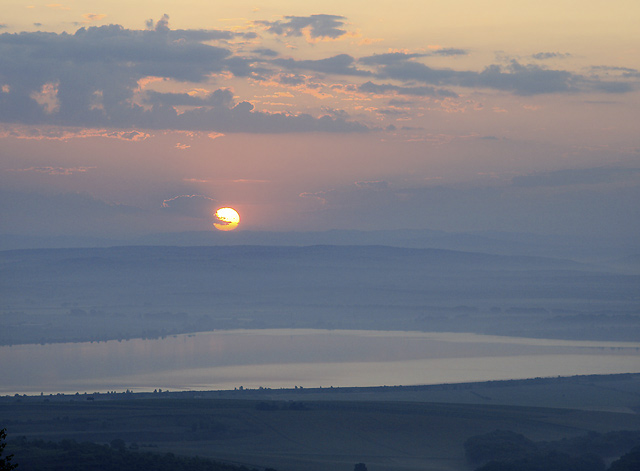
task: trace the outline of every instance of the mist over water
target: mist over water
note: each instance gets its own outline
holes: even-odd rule
[[[20,394],[125,391],[152,391],[157,388],[165,390],[213,390],[243,388],[322,387],[431,384],[587,374],[640,372],[640,343],[544,340],[451,333],[441,333],[283,329],[223,331],[171,336],[161,339],[8,346],[0,347],[4,367],[1,394]]]

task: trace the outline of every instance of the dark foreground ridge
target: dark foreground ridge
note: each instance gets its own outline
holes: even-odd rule
[[[623,462],[632,463],[637,455],[632,450],[640,434],[640,374],[625,374],[442,385],[399,387],[213,391],[207,392],[172,392],[0,397],[0,425],[7,428],[10,445],[7,449],[20,464],[20,454],[12,443],[18,439],[37,455],[46,445],[74,457],[73,446],[87,442],[101,445],[95,452],[115,454],[122,445],[132,459],[139,459],[134,453],[151,452],[157,456],[196,457],[257,469],[273,468],[282,471],[353,471],[355,463],[364,463],[368,471],[408,471],[412,469],[467,471],[472,469],[522,471],[578,470],[605,471],[606,466],[628,452]],[[620,465],[610,471],[628,470]],[[506,446],[512,452],[500,455]]]

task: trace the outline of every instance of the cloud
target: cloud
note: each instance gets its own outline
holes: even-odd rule
[[[73,128],[50,126],[46,127],[20,126],[6,126],[0,128],[0,138],[5,138],[10,137],[20,139],[43,140],[52,140],[65,141],[70,139],[99,137],[129,141],[142,141],[152,137],[148,133],[135,130],[114,130]]]
[[[341,16],[322,14],[316,14],[308,16],[285,16],[283,20],[271,21],[256,21],[255,24],[262,26],[269,32],[276,35],[297,37],[306,36],[308,41],[313,42],[319,40],[334,39],[338,39],[346,35],[347,31],[343,27],[345,23],[345,18]]]
[[[358,61],[363,64],[368,65],[385,65],[396,64],[405,61],[409,61],[413,59],[428,57],[433,55],[446,56],[465,55],[469,53],[466,50],[453,48],[441,48],[425,53],[416,53],[394,52],[385,53],[362,57]]]
[[[640,78],[640,71],[636,69],[624,67],[608,66],[593,66],[589,68],[593,75],[597,77],[601,75],[618,77],[627,78]]]
[[[347,120],[341,117],[334,117],[327,115],[317,118],[305,113],[295,114],[256,111],[253,104],[243,101],[231,106],[202,106],[179,113],[172,107],[155,105],[150,111],[143,111],[138,114],[136,121],[141,127],[149,129],[199,130],[204,131],[215,130],[215,134],[240,132],[263,133],[329,132],[367,132],[370,128],[360,123]]]
[[[140,93],[140,83],[150,77],[196,82],[207,82],[212,74],[227,71],[241,77],[262,72],[247,59],[235,56],[230,49],[204,43],[214,39],[232,37],[236,33],[211,30],[170,30],[166,14],[150,30],[129,30],[117,25],[81,28],[74,34],[40,33],[0,34],[0,63],[7,64],[0,73],[0,82],[8,86],[11,93],[0,93],[0,121],[28,124],[53,124],[67,126],[195,130],[222,132],[357,132],[368,130],[364,125],[324,116],[317,118],[307,114],[288,114],[256,111],[248,101],[231,106],[232,93],[225,89],[217,90],[207,97],[176,93],[146,92],[146,107],[136,103],[133,96]],[[358,74],[350,65],[354,62],[350,56],[343,55],[320,61],[306,61],[298,66],[335,73]],[[198,108],[179,114],[174,107],[182,105]],[[296,67],[295,61],[289,66]]]
[[[378,94],[384,94],[392,92],[402,95],[424,96],[435,97],[456,97],[459,95],[454,92],[446,89],[439,89],[429,86],[401,86],[389,84],[376,84],[370,81],[368,81],[358,87],[359,92]]]
[[[524,66],[513,60],[506,68],[496,65],[487,66],[482,72],[460,71],[449,69],[435,69],[420,63],[408,62],[386,66],[380,73],[383,77],[404,80],[413,80],[436,85],[444,85],[477,88],[490,88],[507,91],[511,91],[523,95],[529,95],[543,93],[578,91],[578,77],[569,72],[544,69],[535,65]]]
[[[415,101],[403,99],[395,98],[389,100],[388,103],[389,106],[398,107],[404,107],[411,106],[415,104]]]
[[[232,54],[229,50],[192,40],[176,41],[175,36],[163,30],[144,31],[128,30],[116,25],[81,28],[74,34],[41,33],[0,34],[0,62],[7,64],[0,73],[0,79],[11,87],[11,93],[0,94],[0,120],[30,124],[57,124],[95,127],[102,126],[130,127],[142,111],[130,102],[139,80],[149,76],[195,81],[202,81],[212,73],[226,70],[225,60]],[[56,113],[52,112],[34,99],[34,94],[42,93],[47,84],[55,84]],[[101,106],[95,107],[96,93],[101,97]],[[50,85],[48,98],[53,99],[53,90]]]
[[[171,30],[168,15],[156,21],[148,20],[146,29],[128,29],[118,25],[83,27],[72,34],[43,32],[0,33],[0,122],[40,126],[58,126],[99,129],[173,129],[221,133],[244,132],[361,132],[369,130],[365,124],[338,116],[305,113],[302,107],[291,113],[274,113],[258,109],[247,99],[234,102],[231,88],[219,85],[209,94],[175,92],[170,88],[178,83],[205,90],[224,80],[234,81],[235,90],[247,90],[260,86],[308,86],[302,91],[322,91],[338,86],[346,99],[357,93],[439,97],[457,97],[457,87],[481,90],[493,90],[520,95],[572,93],[627,93],[636,89],[639,75],[636,69],[594,68],[588,77],[572,72],[512,61],[507,64],[492,64],[479,71],[430,67],[426,62],[432,56],[454,56],[468,53],[465,49],[435,47],[425,52],[393,52],[356,57],[345,53],[337,53],[322,59],[308,59],[303,50],[294,58],[278,57],[278,51],[262,47],[255,41],[239,45],[237,39],[256,38],[255,32],[206,29],[190,30]],[[256,24],[280,36],[306,35],[312,39],[340,39],[348,35],[345,17],[332,15],[287,16],[277,21],[264,21]],[[317,110],[317,105],[300,99],[295,104]],[[88,19],[97,20],[99,15],[92,14]],[[316,93],[319,99],[329,95]],[[375,114],[375,108],[363,110]]]
[[[363,181],[355,182],[356,187],[360,189],[369,190],[384,190],[389,188],[389,182],[382,180],[378,180],[374,181]]]
[[[211,218],[217,203],[215,199],[204,195],[194,194],[190,195],[180,195],[164,200],[162,204],[162,210],[186,216],[198,218]]]
[[[378,114],[388,116],[405,116],[409,114],[406,110],[402,110],[394,108],[390,108],[392,109],[377,109],[374,111]],[[395,131],[397,128],[393,125],[389,125],[391,126],[387,129],[390,131]]]
[[[415,53],[393,52],[388,53],[376,54],[370,56],[366,56],[359,59],[358,61],[363,64],[368,65],[388,65],[416,58],[425,57],[429,55],[425,53]]]
[[[531,56],[533,58],[539,60],[545,60],[557,58],[566,58],[571,57],[571,54],[567,53],[551,52],[539,52],[541,53],[536,53]]]
[[[78,173],[85,173],[97,167],[54,167],[49,166],[45,167],[32,167],[21,169],[11,169],[7,171],[20,172],[32,172],[39,173],[56,176],[61,175],[66,175],[64,176],[72,175]]]
[[[295,74],[282,73],[276,77],[276,81],[284,85],[288,85],[295,86],[304,84],[306,81],[306,77],[301,75]]]
[[[317,201],[322,205],[327,204],[327,197],[334,193],[334,190],[326,190],[328,191],[308,192],[304,192],[299,194],[299,198],[305,198]]]
[[[440,48],[433,51],[433,55],[447,56],[468,55],[468,51],[464,49],[456,48]]]
[[[325,59],[313,60],[277,59],[270,62],[284,68],[292,70],[300,69],[313,71],[330,74],[353,76],[369,76],[373,75],[371,72],[359,69],[353,65],[357,62],[353,57],[347,54],[339,54]]]
[[[436,69],[415,61],[396,61],[382,65],[375,74],[377,77],[406,81],[415,81],[433,85],[456,86],[470,88],[486,88],[515,93],[519,95],[531,95],[557,93],[597,92],[620,93],[631,91],[633,87],[625,82],[602,81],[597,79],[589,78],[568,71],[548,69],[534,64],[522,64],[512,59],[508,65],[504,66],[494,64],[486,67],[481,72],[469,71],[459,71],[451,69]]]
[[[84,18],[89,21],[98,21],[106,17],[108,15],[104,14],[98,14],[92,13],[88,13],[83,15]]]
[[[276,51],[268,48],[256,48],[251,51],[262,56],[269,57],[276,57],[280,54]]]
[[[101,20],[107,17],[107,15],[105,14],[88,13],[82,15],[85,21],[81,22],[74,22],[73,24],[77,26],[81,26],[83,24],[87,24],[96,22]]]
[[[258,179],[235,179],[230,181],[233,183],[247,183],[251,184],[258,183],[270,183],[270,180]]]
[[[197,96],[186,93],[163,93],[152,91],[147,91],[144,102],[152,105],[175,106],[197,106],[220,107],[229,107],[233,102],[233,93],[228,89],[219,89],[203,97]]]
[[[52,9],[66,10],[70,10],[71,8],[68,6],[56,3],[52,3],[50,4],[46,4],[45,6]]]

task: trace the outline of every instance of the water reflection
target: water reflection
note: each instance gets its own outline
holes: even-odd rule
[[[272,388],[300,386],[309,387],[429,384],[562,375],[640,372],[640,343],[571,341],[515,338],[452,333],[300,330],[277,329],[222,331],[173,336],[162,339],[35,345],[0,347],[3,375],[0,394],[28,393],[87,392],[114,390],[148,391],[157,388],[176,390],[198,390],[268,387]]]

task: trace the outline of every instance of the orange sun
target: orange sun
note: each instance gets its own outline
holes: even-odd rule
[[[218,208],[214,215],[214,221],[213,226],[217,229],[223,231],[231,231],[237,228],[240,221],[240,217],[237,211],[232,208],[228,207]]]

